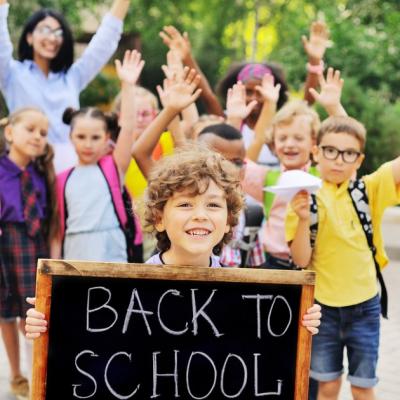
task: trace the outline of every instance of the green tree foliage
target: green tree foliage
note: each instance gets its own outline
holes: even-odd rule
[[[259,61],[269,60],[279,62],[284,68],[292,92],[301,92],[305,76],[306,59],[300,38],[303,34],[307,35],[310,23],[317,18],[324,18],[330,29],[333,46],[326,52],[325,63],[341,70],[345,81],[343,102],[350,115],[361,120],[368,129],[367,159],[363,171],[370,171],[384,161],[398,154],[400,150],[400,135],[397,131],[400,124],[400,107],[398,96],[400,89],[400,36],[397,29],[400,24],[400,2],[396,0],[234,0],[227,2],[219,0],[198,1],[176,0],[133,0],[125,25],[125,32],[140,33],[143,55],[147,63],[142,76],[142,84],[152,89],[163,79],[160,67],[165,61],[166,48],[158,35],[163,26],[172,24],[182,31],[188,31],[196,59],[213,85],[222,77],[231,63],[245,59]],[[98,0],[30,0],[18,1],[18,6],[11,0],[10,29],[15,40],[18,36],[22,25],[32,11],[41,7],[50,7],[63,11],[77,34],[83,10],[95,12],[99,4]],[[96,93],[102,87],[102,101],[114,95],[116,88],[116,81],[106,82],[104,74],[98,78],[83,96],[83,102],[92,102],[96,97]]]

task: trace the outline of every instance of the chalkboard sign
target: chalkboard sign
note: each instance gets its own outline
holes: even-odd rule
[[[44,312],[49,323],[48,333],[35,341],[32,396],[34,400],[107,399],[247,399],[257,398],[303,400],[307,398],[311,337],[307,330],[299,325],[300,317],[313,302],[314,274],[310,272],[249,269],[187,267],[177,266],[152,266],[144,264],[119,264],[39,260],[37,280],[37,309]]]

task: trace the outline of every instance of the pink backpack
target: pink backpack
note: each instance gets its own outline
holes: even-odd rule
[[[125,187],[121,188],[120,179],[117,167],[112,156],[113,155],[106,155],[99,160],[98,165],[106,180],[111,196],[115,212],[119,222],[121,230],[124,232],[127,242],[127,255],[128,262],[143,262],[142,249],[142,243],[143,239],[141,227],[139,220],[132,210],[132,201]],[[74,168],[71,168],[64,171],[57,176],[57,196],[60,218],[60,229],[63,242],[65,234],[65,225],[67,216],[66,212],[65,191],[66,183]]]

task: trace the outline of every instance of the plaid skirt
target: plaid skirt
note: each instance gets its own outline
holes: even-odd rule
[[[34,238],[28,237],[25,223],[6,223],[2,222],[1,227],[2,233],[0,237],[0,318],[5,319],[19,317],[25,318],[27,309],[31,307],[26,301],[26,297],[33,297],[35,294],[36,272],[38,258],[49,258],[49,251],[45,241],[43,235],[39,234]]]

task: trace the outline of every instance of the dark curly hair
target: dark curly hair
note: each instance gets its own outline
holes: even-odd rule
[[[217,94],[225,101],[228,89],[232,87],[238,80],[238,74],[245,66],[249,64],[248,62],[242,62],[238,63],[234,63],[230,68],[226,74],[217,85]],[[279,98],[277,104],[277,109],[279,109],[285,104],[288,99],[288,86],[284,74],[283,70],[278,64],[272,63],[261,63],[266,67],[271,70],[274,80],[275,84],[280,84],[281,86],[279,94]]]
[[[237,169],[221,155],[202,145],[192,143],[187,145],[173,155],[164,158],[155,165],[150,174],[146,191],[145,208],[145,223],[154,233],[156,224],[160,221],[166,203],[176,192],[187,191],[194,196],[205,192],[211,180],[225,192],[228,212],[228,223],[230,227],[230,231],[224,235],[222,239],[213,249],[213,254],[219,254],[223,245],[229,242],[232,236],[232,228],[238,224],[239,214],[244,205],[244,201]],[[158,250],[162,252],[166,251],[172,246],[167,234],[164,230],[163,232],[156,232]]]

